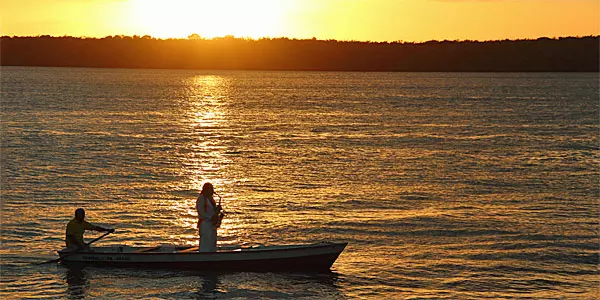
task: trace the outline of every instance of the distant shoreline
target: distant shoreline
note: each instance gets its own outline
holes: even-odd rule
[[[233,70],[312,71],[372,71],[395,72],[600,72],[600,36],[548,38],[540,38],[533,40],[472,41],[430,41],[421,43],[403,42],[363,42],[308,39],[266,38],[257,40],[229,37],[206,39],[195,38],[185,39],[157,39],[147,36],[116,36],[101,38],[59,37],[46,36],[28,37],[14,37],[2,36],[0,40],[0,66],[76,67],[119,68]]]

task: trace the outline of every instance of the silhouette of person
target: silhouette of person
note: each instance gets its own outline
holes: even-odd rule
[[[216,203],[214,199],[214,188],[212,184],[207,182],[203,186],[201,191],[196,201],[196,209],[198,213],[199,246],[199,252],[216,252],[217,234],[217,228],[219,227],[222,215],[220,214],[221,208]]]
[[[114,232],[114,229],[109,229],[94,225],[86,221],[85,220],[85,211],[82,207],[75,210],[75,217],[67,224],[66,231],[65,242],[67,248],[79,249],[88,247],[88,245],[84,242],[83,235],[86,230],[103,231]]]

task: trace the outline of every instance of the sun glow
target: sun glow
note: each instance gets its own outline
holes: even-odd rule
[[[273,37],[286,35],[285,15],[291,11],[291,2],[287,0],[175,0],[168,1],[155,0],[130,0],[131,17],[130,24],[137,27],[139,32],[145,32],[149,35],[160,38],[184,38],[194,33],[207,38],[229,35],[254,38],[269,36]]]

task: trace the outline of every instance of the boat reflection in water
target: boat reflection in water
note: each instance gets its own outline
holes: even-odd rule
[[[217,273],[211,272],[202,274],[201,279],[201,285],[198,290],[196,294],[197,297],[200,298],[212,297],[219,293],[218,288],[219,282],[219,278]]]
[[[85,264],[70,264],[65,275],[65,280],[68,286],[68,292],[69,298],[74,299],[80,299],[85,297],[85,292],[89,285],[88,279],[84,270]]]

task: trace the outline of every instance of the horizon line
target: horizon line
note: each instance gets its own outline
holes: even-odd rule
[[[564,36],[556,36],[552,37],[546,36],[541,36],[534,38],[510,38],[490,40],[485,40],[457,39],[451,40],[447,39],[439,40],[413,41],[396,40],[392,41],[353,40],[323,39],[314,37],[310,38],[297,38],[281,36],[282,37],[272,37],[266,36],[258,38],[234,36],[235,35],[229,35],[210,37],[203,37],[192,32],[187,38],[177,37],[168,38],[154,37],[150,35],[109,35],[101,37],[95,36],[79,36],[67,35],[57,36],[45,34],[20,36],[18,35],[2,35],[0,38],[65,38],[88,39],[124,38],[141,39],[146,39],[159,41],[184,40],[216,41],[229,39],[234,40],[256,41],[267,40],[279,40],[302,41],[317,41],[351,43],[367,43],[392,44],[396,43],[405,44],[422,44],[430,42],[492,42],[515,41],[531,41],[545,39],[555,40],[573,38],[599,38],[600,35]]]

